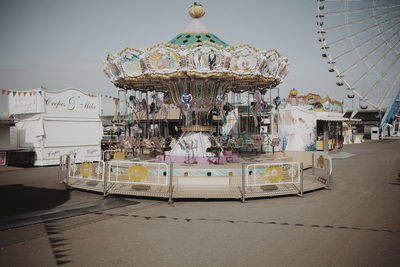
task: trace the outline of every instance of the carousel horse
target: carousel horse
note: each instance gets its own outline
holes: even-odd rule
[[[166,154],[165,153],[172,150],[171,141],[172,143],[172,137],[169,136],[161,142],[162,146],[162,150],[164,159],[165,162],[165,158]]]
[[[254,97],[255,95],[255,100],[256,100],[254,104],[251,109],[253,117],[254,117],[254,122],[256,127],[259,125],[258,114],[261,109],[265,104],[265,100],[264,102],[261,92],[259,90],[255,90]]]
[[[210,136],[209,139],[211,146],[206,149],[206,152],[212,153],[213,155],[219,159],[220,155],[221,151],[222,153],[222,148],[218,143],[215,138],[216,137]],[[213,163],[215,163],[214,161]]]
[[[178,141],[179,145],[180,145],[181,149],[185,151],[187,156],[187,160],[185,160],[185,163],[193,163],[197,163],[195,159],[194,152],[197,148],[197,140],[194,140],[190,139],[187,141],[184,139]],[[191,162],[190,161],[190,153],[191,151],[193,161]]]

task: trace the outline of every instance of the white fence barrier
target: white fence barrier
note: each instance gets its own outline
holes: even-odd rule
[[[139,184],[144,185],[148,185],[165,186],[169,185],[170,176],[170,172],[168,164],[164,163],[142,162],[118,161],[114,160],[109,162],[108,163],[108,178],[107,183]]]
[[[68,177],[71,178],[84,180],[99,181],[104,181],[105,170],[105,166],[104,161],[93,161],[95,162],[84,161],[80,163],[75,162],[75,161],[72,157],[70,161],[69,160]]]
[[[320,181],[326,185],[326,188],[332,188],[332,172],[333,168],[332,159],[327,153],[321,152],[314,152],[312,155],[312,174],[318,176]]]
[[[274,191],[276,195],[283,194],[297,194],[302,197],[303,193],[303,164],[298,162],[283,162],[281,163],[268,163],[244,164],[242,170],[243,173],[242,178],[242,201],[244,202],[247,197],[253,197],[264,196]]]
[[[301,180],[300,169],[300,163],[296,162],[286,162],[284,163],[274,163],[252,164],[247,164],[246,169],[245,176],[246,186],[256,186],[271,185],[294,184],[300,184]]]

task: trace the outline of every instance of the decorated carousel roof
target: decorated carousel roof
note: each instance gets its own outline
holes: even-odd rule
[[[207,42],[217,44],[226,47],[229,45],[220,39],[215,35],[211,33],[207,32],[182,32],[171,40],[169,43],[179,45],[186,45],[184,46],[196,45],[199,43],[205,43]]]
[[[280,84],[287,74],[289,63],[287,57],[281,55],[274,49],[266,51],[261,51],[247,44],[236,46],[230,46],[205,28],[199,19],[205,14],[204,8],[199,3],[194,3],[189,9],[189,13],[193,20],[184,31],[167,43],[163,42],[157,44],[144,50],[132,48],[126,48],[116,54],[109,54],[104,62],[104,71],[114,85],[120,88],[146,91],[151,90],[169,92],[174,90],[178,87],[196,87],[195,81],[203,83],[202,87],[211,87],[210,82],[222,90],[228,90],[238,92],[263,88],[273,88]],[[191,81],[191,86],[186,82]]]
[[[184,31],[172,39],[169,43],[178,45],[191,46],[199,45],[201,43],[207,43],[216,44],[220,46],[225,47],[230,46],[212,33],[209,32],[204,26],[198,18],[194,18],[192,22],[188,25]]]

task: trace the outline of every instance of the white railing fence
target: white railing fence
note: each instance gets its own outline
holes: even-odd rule
[[[332,159],[327,153],[321,152],[314,152],[312,155],[312,174],[316,176],[318,176],[318,180],[324,184],[328,190],[333,188],[332,177],[332,172],[333,168]]]

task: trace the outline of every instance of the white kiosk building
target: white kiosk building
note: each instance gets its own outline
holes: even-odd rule
[[[17,148],[29,148],[35,151],[36,156],[34,160],[34,166],[40,166],[59,164],[60,156],[66,154],[75,153],[77,160],[82,159],[95,161],[101,159],[101,150],[102,124],[100,118],[100,113],[101,101],[100,97],[88,95],[76,89],[71,88],[55,92],[50,92],[40,89],[17,95],[9,94],[9,114],[14,117],[17,134]]]

